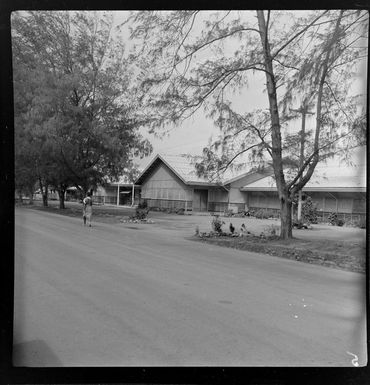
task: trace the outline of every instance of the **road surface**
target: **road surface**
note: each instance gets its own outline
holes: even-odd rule
[[[316,266],[255,253],[213,246],[184,239],[176,228],[165,231],[152,225],[94,223],[92,228],[82,226],[82,219],[62,216],[18,207],[15,212],[15,295],[14,348],[13,357],[15,366],[293,366],[349,366],[366,364],[365,295],[365,275]]]

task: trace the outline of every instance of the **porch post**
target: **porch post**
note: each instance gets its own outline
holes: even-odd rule
[[[135,191],[134,187],[135,187],[134,183],[133,182],[132,189],[132,206],[134,206],[134,195]]]
[[[298,203],[297,216],[297,220],[299,221],[301,220],[302,206],[302,190],[299,190],[298,195]],[[293,214],[293,211],[292,212]]]
[[[119,204],[119,194],[120,186],[118,182],[117,189],[117,207]]]

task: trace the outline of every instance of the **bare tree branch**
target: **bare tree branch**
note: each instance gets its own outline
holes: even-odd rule
[[[249,31],[253,31],[258,33],[260,32],[256,29],[252,28],[242,28],[235,30],[223,35],[219,36],[204,43],[198,46],[199,47],[194,47],[192,51],[179,60],[175,65],[177,65],[188,58],[188,57],[193,55],[200,50],[207,46],[212,44],[217,41],[224,39],[233,35],[237,33]]]
[[[324,11],[322,14],[317,17],[310,23],[297,33],[291,37],[288,41],[279,48],[278,48],[276,52],[271,55],[273,60],[283,49],[284,49],[295,40],[299,36],[306,32],[309,28],[315,24],[315,22],[325,15],[328,11]]]

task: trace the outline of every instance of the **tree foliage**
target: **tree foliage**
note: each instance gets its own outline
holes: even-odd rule
[[[137,121],[130,94],[130,74],[124,54],[124,46],[117,37],[118,31],[114,27],[112,14],[93,12],[39,12],[18,12],[13,14],[12,23],[15,108],[16,146],[22,149],[16,162],[28,168],[30,173],[38,175],[39,180],[54,187],[63,197],[66,188],[73,185],[84,192],[109,179],[117,179],[124,169],[131,166],[133,156],[143,156],[151,153],[151,144],[139,134]],[[22,159],[26,153],[30,154],[30,161],[25,163]]]
[[[310,179],[318,163],[337,153],[348,154],[349,149],[364,143],[364,120],[363,98],[348,92],[354,79],[353,70],[358,62],[367,55],[368,12],[353,10],[303,12],[259,11],[255,13],[236,11],[228,11],[211,13],[194,11],[158,12],[136,12],[131,15],[132,30],[131,37],[138,43],[136,54],[133,58],[140,63],[139,88],[140,100],[144,107],[144,116],[153,130],[171,124],[179,124],[202,107],[220,129],[220,136],[204,150],[203,160],[197,164],[197,170],[206,175],[222,171],[248,156],[252,164],[264,164],[269,158],[273,167],[281,208],[281,237],[291,238],[291,208],[293,197]],[[267,108],[253,111],[249,109],[247,96],[243,93],[251,78],[264,76],[264,87],[267,97]],[[292,111],[300,107],[313,108],[315,114],[313,124],[303,135],[295,126],[294,120],[298,115]],[[302,137],[304,144],[303,163],[300,158],[300,145]],[[239,98],[244,96],[244,107],[238,106]]]

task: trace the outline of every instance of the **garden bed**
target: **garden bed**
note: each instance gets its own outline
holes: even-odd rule
[[[366,265],[366,249],[365,244],[359,243],[351,243],[344,241],[322,240],[304,240],[295,238],[289,241],[280,240],[278,237],[272,237],[268,239],[264,239],[260,237],[254,236],[233,237],[226,235],[222,236],[204,237],[196,235],[192,239],[210,244],[261,253],[283,258],[345,270],[355,272],[365,273]]]

